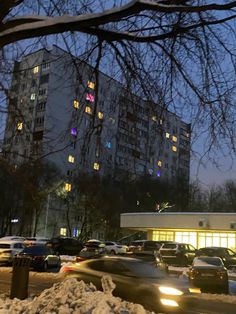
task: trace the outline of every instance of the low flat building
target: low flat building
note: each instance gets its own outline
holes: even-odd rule
[[[150,212],[140,212],[136,213],[125,213],[121,214],[120,227],[132,230],[147,231],[147,240],[167,240],[192,244],[197,248],[212,246],[228,247],[236,251],[236,213],[218,213],[196,212],[168,212],[164,213]]]

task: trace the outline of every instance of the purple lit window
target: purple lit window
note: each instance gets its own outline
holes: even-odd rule
[[[71,128],[71,135],[76,136],[77,136],[77,129],[75,128]]]
[[[161,172],[159,171],[157,171],[157,176],[160,177],[161,176]]]
[[[94,96],[93,95],[88,93],[87,95],[86,93],[86,100],[91,101],[89,102],[94,102]]]

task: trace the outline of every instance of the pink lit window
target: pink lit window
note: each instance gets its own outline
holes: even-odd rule
[[[94,96],[93,95],[88,93],[87,95],[86,93],[86,100],[91,101],[89,102],[94,102]]]

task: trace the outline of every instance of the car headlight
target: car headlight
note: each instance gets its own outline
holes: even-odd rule
[[[160,300],[162,304],[162,305],[167,306],[174,307],[178,307],[179,305],[175,300],[167,299],[163,299],[161,298]]]
[[[161,286],[159,287],[158,287],[160,292],[167,295],[173,295],[178,296],[183,295],[183,292],[180,290],[175,288],[169,287]]]

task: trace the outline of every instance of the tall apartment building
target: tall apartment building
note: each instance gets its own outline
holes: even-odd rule
[[[126,174],[132,178],[147,174],[154,178],[174,180],[177,176],[183,176],[188,180],[189,176],[190,154],[190,125],[183,122],[179,117],[157,105],[151,104],[137,96],[133,95],[118,82],[101,72],[97,73],[98,81],[96,85],[96,73],[91,66],[70,55],[54,45],[51,51],[43,49],[26,56],[19,62],[15,63],[9,106],[9,114],[7,120],[3,148],[4,154],[12,163],[19,164],[30,158],[42,157],[56,164],[61,171],[66,190],[71,191],[71,178],[80,171],[90,173],[97,172],[101,175],[110,175],[116,177]]]

